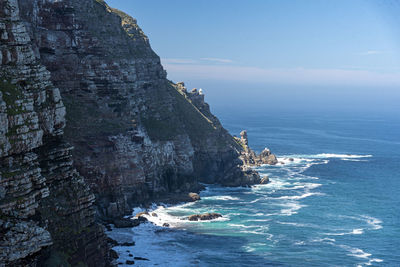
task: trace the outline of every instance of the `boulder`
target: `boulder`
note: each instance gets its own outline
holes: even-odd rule
[[[135,215],[136,218],[138,218],[143,215],[148,215],[150,214],[146,211],[142,212],[140,212]]]
[[[136,219],[131,219],[122,218],[118,219],[114,219],[113,222],[116,228],[129,228],[138,226],[140,224],[140,220]]]
[[[269,181],[269,178],[270,177],[266,176],[262,178],[260,184],[267,184],[271,181]]]
[[[165,223],[164,222],[163,227],[169,227],[171,225],[167,223]]]
[[[267,158],[271,155],[271,151],[267,148],[266,148],[260,153],[260,157],[263,158]]]
[[[119,246],[126,246],[124,247],[134,246],[135,244],[135,242],[123,242],[125,243],[120,243]],[[129,251],[130,250],[126,251],[129,252]]]
[[[126,260],[126,264],[129,265],[134,265],[135,262],[131,260]]]
[[[194,193],[189,193],[188,196],[189,197],[192,202],[193,200],[193,202],[201,199],[199,195],[200,194]]]
[[[279,162],[278,161],[275,155],[274,154],[270,154],[266,160],[265,163],[271,165],[275,165]]]
[[[190,221],[208,220],[212,220],[217,218],[222,217],[222,215],[218,213],[206,213],[204,214],[197,214],[189,216],[188,219]]]
[[[148,219],[142,216],[140,216],[136,219],[140,222],[138,223],[143,223],[148,221]]]
[[[112,249],[110,249],[110,254],[109,254],[111,259],[118,259],[119,257],[118,253],[114,250]]]

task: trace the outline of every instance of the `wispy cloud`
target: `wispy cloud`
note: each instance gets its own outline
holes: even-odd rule
[[[201,58],[201,60],[206,61],[221,63],[233,63],[233,60],[229,59],[217,58],[208,57],[206,58]]]
[[[364,56],[371,55],[376,55],[388,53],[386,51],[378,50],[371,50],[364,52],[360,53],[360,55],[366,55]]]
[[[167,70],[171,79],[187,80],[192,79],[201,79],[253,83],[251,82],[260,83],[287,84],[298,85],[334,85],[357,86],[400,86],[400,72],[385,73],[376,71],[364,70],[340,69],[318,69],[296,68],[281,69],[273,68],[262,68],[239,66],[230,65],[196,64],[164,64]]]
[[[163,58],[161,59],[163,64],[194,64],[199,62],[193,59],[176,58]]]

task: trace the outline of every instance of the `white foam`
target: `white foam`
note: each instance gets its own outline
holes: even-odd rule
[[[241,224],[233,224],[229,223],[228,226],[242,228],[254,228],[258,226],[248,226]]]
[[[332,238],[320,238],[316,239],[313,239],[312,242],[330,242],[328,243],[336,242],[336,240]]]
[[[370,259],[369,262],[365,263],[365,264],[369,266],[373,264],[372,263],[376,262],[379,263],[383,262],[383,260],[382,259],[374,258],[372,259]]]
[[[305,207],[305,205],[302,205],[296,202],[289,202],[291,203],[287,203],[283,205],[289,207],[286,209],[282,209],[278,215],[290,216],[294,214],[297,214],[297,211],[301,209],[303,207]]]
[[[340,245],[338,246],[350,252],[350,254],[347,254],[347,255],[359,258],[368,259],[372,254],[365,252],[361,249],[357,248],[355,248],[345,245]]]
[[[319,228],[319,226],[312,224],[306,224],[298,223],[290,222],[276,221],[276,223],[284,225],[288,225],[298,227],[304,227],[315,228]]]
[[[352,231],[348,232],[331,233],[323,233],[326,235],[336,236],[351,235],[359,235],[364,233],[364,229],[360,228],[356,228],[358,229],[353,229]]]
[[[362,155],[344,154],[338,154],[326,153],[323,153],[315,155],[316,158],[344,158],[348,159],[353,158],[351,159],[364,158],[369,158],[374,156],[372,155]]]
[[[350,233],[358,235],[359,234],[363,234],[364,232],[364,230],[362,229],[352,229],[354,230]]]
[[[323,193],[317,192],[307,192],[301,195],[291,196],[283,196],[276,198],[273,199],[284,199],[297,200],[302,199],[315,195],[324,195]]]
[[[342,215],[337,216],[341,218],[346,218],[350,219],[364,222],[368,224],[370,230],[378,230],[383,228],[384,227],[380,224],[384,223],[379,219],[371,216],[366,215],[354,216]]]
[[[365,219],[368,225],[371,226],[372,229],[377,230],[382,228],[384,227],[380,224],[384,223],[379,219],[369,216],[365,215],[364,215],[360,216]]]
[[[216,196],[208,197],[204,197],[201,199],[216,200],[220,200],[224,201],[231,200],[240,200],[240,198],[230,196],[226,195],[221,195],[223,196]]]

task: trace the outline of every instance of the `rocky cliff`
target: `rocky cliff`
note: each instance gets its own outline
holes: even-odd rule
[[[95,223],[93,203],[95,198],[82,178],[73,167],[71,148],[63,139],[63,131],[65,124],[65,108],[60,96],[60,91],[50,82],[50,73],[41,65],[25,26],[19,15],[17,0],[1,0],[0,5],[0,60],[1,64],[0,75],[0,266],[33,266],[42,264],[52,266],[60,266],[68,261],[73,265],[90,260],[92,266],[97,265],[104,266],[107,262],[107,249],[102,228]]]
[[[104,266],[108,264],[108,251],[102,228],[95,223],[95,212],[100,219],[116,218],[130,212],[132,206],[166,196],[184,195],[201,188],[200,183],[218,183],[228,186],[249,185],[261,182],[259,175],[244,165],[240,157],[245,148],[229,134],[211,112],[202,92],[195,90],[188,92],[183,83],[175,84],[168,80],[159,58],[151,48],[148,39],[133,18],[120,11],[111,8],[102,0],[0,0],[0,6],[0,210],[0,265],[40,265],[57,266],[68,263],[74,266],[81,264]]]
[[[131,205],[171,193],[178,194],[198,190],[198,182],[219,183],[226,185],[243,185],[257,183],[260,176],[250,170],[242,172],[242,163],[238,158],[241,148],[212,114],[204,100],[193,92],[187,92],[183,84],[175,84],[168,80],[159,58],[152,50],[148,40],[133,18],[120,11],[111,8],[102,1],[84,0],[42,1],[19,0],[22,12],[32,39],[37,46],[42,62],[51,73],[51,80],[60,90],[67,109],[66,139],[76,147],[73,153],[76,167],[90,185],[97,197],[99,215],[108,217],[119,216],[130,211]]]
[[[265,164],[272,165],[276,165],[278,162],[277,157],[273,154],[271,153],[270,149],[266,148],[259,154],[258,155],[249,147],[248,140],[247,131],[245,130],[240,133],[241,138],[235,137],[234,137],[236,142],[242,147],[240,158],[246,167],[253,167],[260,166]]]

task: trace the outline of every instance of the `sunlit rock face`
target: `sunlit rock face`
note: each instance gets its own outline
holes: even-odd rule
[[[65,108],[58,89],[50,82],[50,74],[40,62],[36,49],[28,33],[24,22],[21,18],[17,0],[2,0],[0,6],[0,179],[0,265],[24,266],[41,264],[59,256],[58,262],[68,262],[73,263],[91,261],[104,265],[107,261],[107,248],[102,230],[94,221],[94,196],[72,165],[71,147],[63,141],[63,130],[65,126]]]
[[[148,39],[138,26],[136,20],[120,11],[108,7],[103,1],[85,0],[43,1],[19,0],[23,16],[33,41],[38,48],[35,52],[40,55],[41,61],[51,73],[51,81],[59,88],[67,110],[66,139],[76,147],[73,153],[75,165],[91,187],[97,197],[99,215],[109,217],[120,216],[129,211],[132,204],[144,202],[169,193],[185,193],[199,189],[198,182],[219,183],[226,185],[246,185],[260,182],[259,175],[250,170],[242,171],[242,163],[238,156],[242,149],[221,125],[217,118],[212,115],[202,92],[187,92],[183,84],[174,84],[166,79],[166,73],[160,63],[160,59],[151,49]]]
[[[96,224],[95,217],[103,219],[118,217],[130,212],[132,205],[167,196],[184,196],[201,188],[198,182],[217,183],[229,186],[248,185],[260,182],[259,174],[244,166],[240,156],[243,151],[242,145],[235,141],[212,114],[201,90],[187,91],[183,83],[175,84],[168,80],[159,58],[150,47],[148,39],[138,26],[136,20],[98,0],[1,0],[0,5],[0,257],[0,262],[7,265],[50,266],[87,264],[91,266],[104,266],[108,264],[108,250],[102,228]]]

